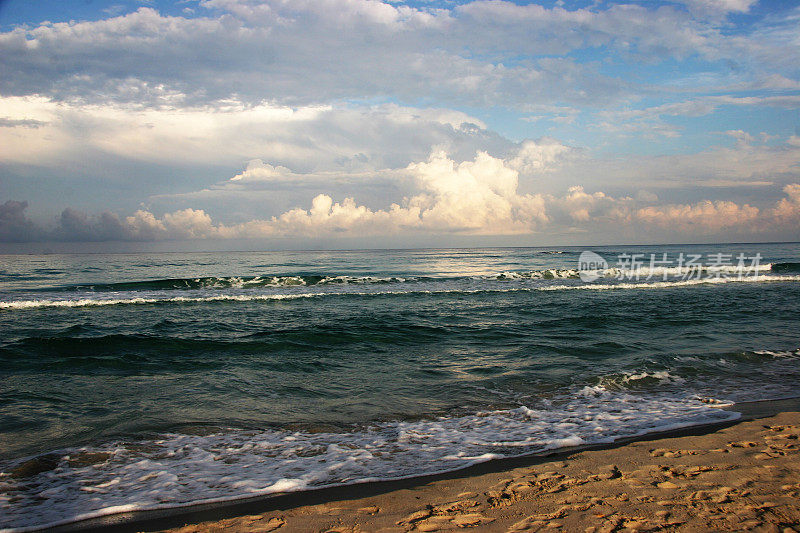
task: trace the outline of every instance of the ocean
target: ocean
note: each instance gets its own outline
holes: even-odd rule
[[[800,244],[762,244],[591,247],[609,267],[579,261],[584,248],[535,248],[0,256],[0,529],[27,530],[125,511],[165,508],[455,470],[484,461],[736,419],[735,403],[800,396]]]

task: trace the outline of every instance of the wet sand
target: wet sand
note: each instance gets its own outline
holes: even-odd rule
[[[708,433],[637,441],[604,449],[589,449],[500,470],[454,474],[364,496],[364,488],[352,487],[350,499],[344,487],[335,498],[322,504],[310,497],[310,505],[303,505],[303,494],[266,512],[190,524],[168,530],[183,533],[206,531],[279,532],[300,531],[384,531],[388,532],[465,530],[486,531],[571,531],[588,532],[637,531],[800,531],[800,411],[747,420]]]

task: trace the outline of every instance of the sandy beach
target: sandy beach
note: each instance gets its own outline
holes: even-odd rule
[[[264,513],[186,525],[169,531],[184,533],[207,531],[334,531],[341,532],[374,531],[398,532],[472,529],[482,531],[527,531],[554,530],[590,532],[636,531],[800,531],[800,412],[786,412],[774,416],[748,420],[705,434],[637,441],[613,448],[581,451],[521,467],[475,475],[452,477],[371,496],[277,509]]]

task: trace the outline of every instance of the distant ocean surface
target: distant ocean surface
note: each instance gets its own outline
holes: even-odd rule
[[[379,251],[0,256],[0,529],[36,528],[121,511],[167,507],[459,469],[478,462],[735,418],[738,414],[720,407],[743,401],[800,396],[800,244],[612,247],[592,249],[611,264],[591,283],[580,280],[578,261],[582,248],[461,249]],[[731,258],[732,266],[702,267],[691,280],[676,265],[680,253]],[[635,278],[613,267],[619,256],[642,254],[644,264]],[[737,276],[737,255],[761,256],[758,275]],[[676,262],[651,267],[650,256]]]

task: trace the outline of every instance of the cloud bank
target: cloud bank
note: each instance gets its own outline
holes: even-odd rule
[[[418,194],[382,209],[371,209],[351,198],[335,201],[330,195],[320,194],[312,199],[309,208],[296,207],[278,215],[231,225],[216,222],[203,210],[188,208],[157,216],[145,209],[124,218],[110,211],[92,217],[68,208],[63,211],[52,228],[37,226],[24,215],[28,202],[8,201],[0,207],[0,240],[11,242],[46,240],[104,241],[111,240],[133,241],[293,237],[382,236],[408,232],[472,235],[510,235],[560,231],[583,232],[601,226],[612,229],[616,226],[669,229],[685,235],[716,235],[723,231],[751,235],[800,226],[800,183],[788,184],[783,189],[785,196],[773,205],[763,208],[727,201],[703,201],[691,204],[650,205],[656,196],[614,197],[599,191],[589,193],[580,186],[571,186],[563,195],[519,193],[520,167],[546,174],[553,164],[552,154],[570,148],[547,142],[525,144],[514,157],[504,160],[479,151],[473,160],[457,163],[442,151],[433,152],[427,160],[410,164],[405,171],[417,184]],[[260,164],[231,179],[271,179],[280,169]]]

